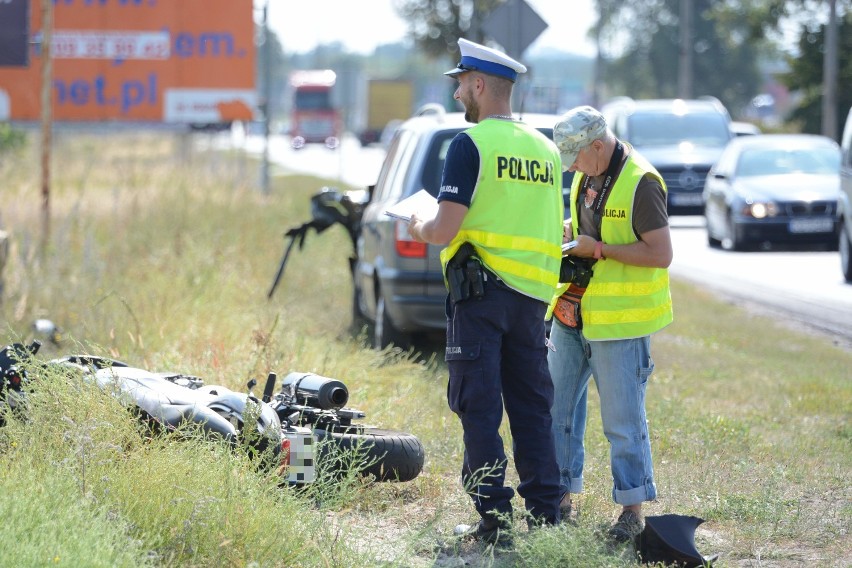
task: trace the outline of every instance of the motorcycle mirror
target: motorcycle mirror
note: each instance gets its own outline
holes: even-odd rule
[[[33,331],[37,334],[47,339],[53,344],[58,346],[62,337],[62,330],[51,320],[44,318],[39,318],[33,322]]]
[[[268,376],[267,380],[261,400],[266,403],[270,402],[274,389],[277,377],[276,373],[270,372]]]

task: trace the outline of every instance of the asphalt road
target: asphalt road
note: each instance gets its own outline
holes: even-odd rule
[[[811,330],[824,333],[852,350],[852,284],[845,283],[841,273],[839,253],[812,248],[804,249],[781,248],[744,252],[734,252],[708,247],[703,217],[689,216],[674,216],[670,218],[674,250],[674,260],[670,269],[673,277],[687,279],[717,292],[723,296],[788,320],[795,325],[802,325]]]
[[[763,312],[825,336],[852,351],[852,284],[845,284],[841,273],[839,255],[837,251],[776,249],[747,252],[732,252],[708,247],[703,216],[674,216],[670,219],[675,257],[670,269],[673,277],[690,280],[752,310]],[[288,137],[272,136],[268,151],[275,172],[296,172],[317,175],[356,187],[364,187],[376,181],[385,150],[374,146],[364,148],[352,137],[345,137],[338,149],[332,150],[319,145],[310,145],[298,151],[290,149]],[[250,136],[222,135],[213,142],[217,145],[241,147],[251,154],[263,155],[263,138]]]

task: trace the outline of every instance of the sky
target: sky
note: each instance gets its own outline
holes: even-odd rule
[[[407,30],[406,22],[397,16],[393,8],[393,0],[254,0],[258,14],[262,14],[263,5],[268,2],[269,25],[278,36],[286,53],[310,51],[318,45],[339,41],[351,52],[370,54],[377,45],[397,42],[403,39]],[[594,56],[594,46],[586,37],[586,33],[596,19],[592,0],[525,0],[547,24],[548,28],[530,45],[529,50],[551,47],[588,56]],[[578,29],[579,33],[573,38],[567,33],[569,28]],[[255,18],[260,22],[260,15]]]

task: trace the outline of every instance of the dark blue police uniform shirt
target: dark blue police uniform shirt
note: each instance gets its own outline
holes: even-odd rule
[[[479,173],[480,165],[480,158],[478,150],[473,141],[466,133],[462,132],[455,136],[449,145],[445,160],[441,184],[437,198],[438,203],[445,200],[462,204],[470,208]]]

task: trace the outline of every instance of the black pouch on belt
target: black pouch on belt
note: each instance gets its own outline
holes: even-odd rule
[[[469,243],[464,243],[458,250],[452,259],[448,262],[446,274],[450,298],[454,304],[471,298],[482,298],[485,293],[484,285],[485,277],[481,262],[474,256],[475,248]]]

